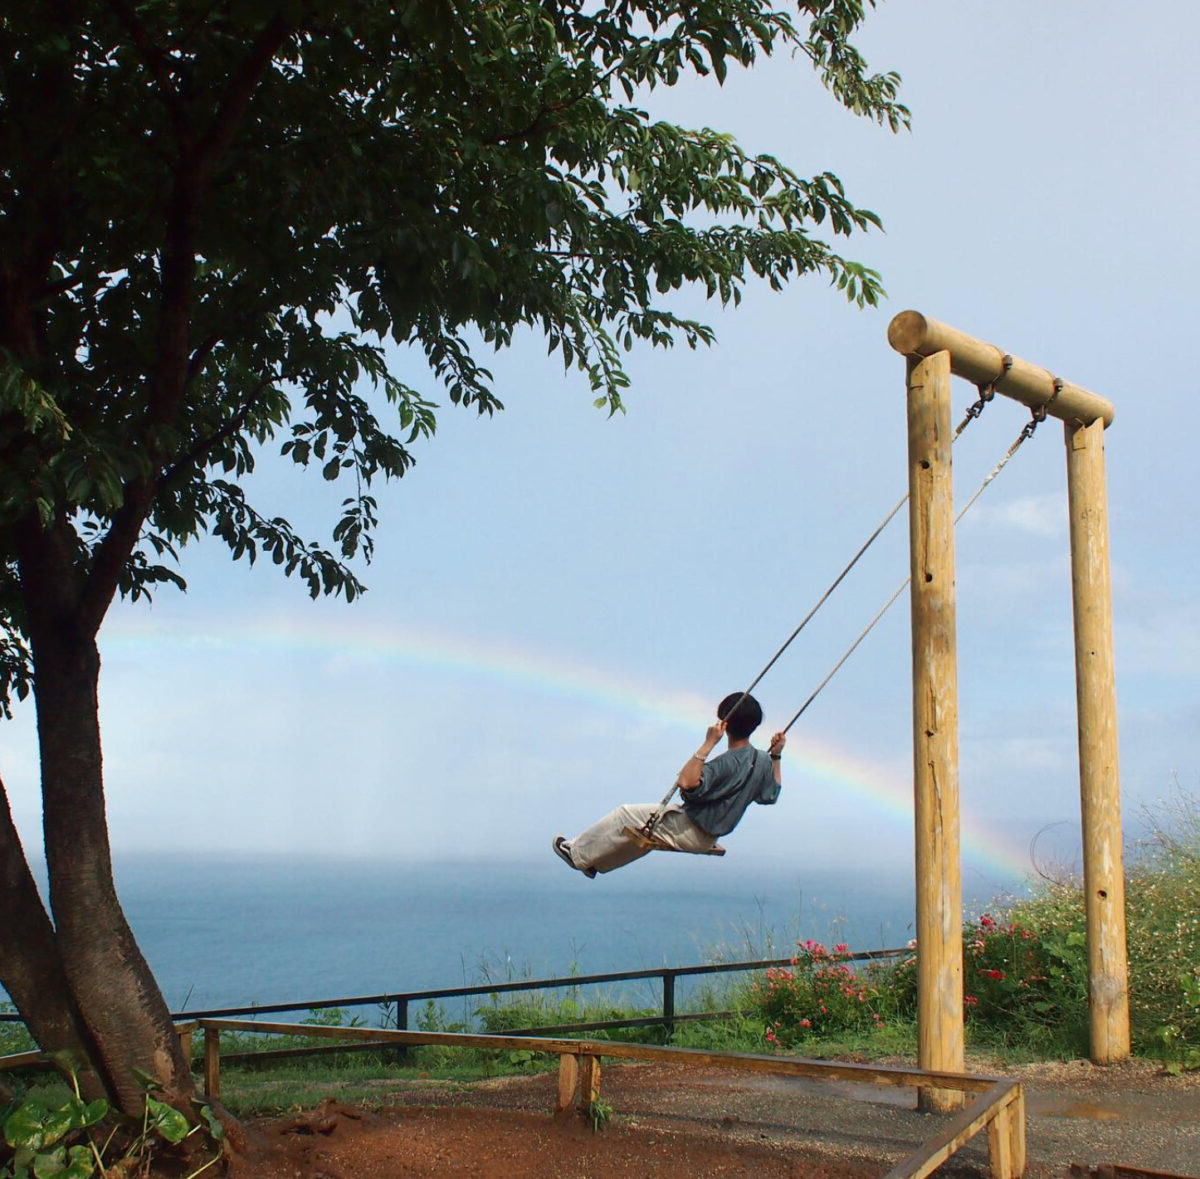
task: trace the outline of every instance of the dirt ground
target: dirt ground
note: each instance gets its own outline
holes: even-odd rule
[[[600,1092],[614,1114],[599,1133],[577,1116],[563,1121],[552,1117],[555,1078],[547,1075],[505,1078],[471,1084],[427,1082],[381,1084],[378,1113],[343,1106],[333,1096],[318,1108],[250,1127],[252,1152],[232,1172],[236,1179],[423,1179],[429,1177],[628,1179],[691,1179],[696,1176],[776,1176],[788,1179],[851,1179],[881,1175],[939,1130],[943,1118],[917,1112],[912,1091],[705,1070],[614,1064],[604,1070]],[[1170,1077],[1141,1062],[1101,1069],[1079,1062],[1003,1070],[1025,1083],[1030,1179],[1086,1175],[1114,1166],[1200,1177],[1200,1077]],[[942,1175],[986,1176],[986,1136],[980,1135],[949,1162]]]

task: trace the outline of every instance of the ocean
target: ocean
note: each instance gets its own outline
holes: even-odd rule
[[[729,864],[708,857],[650,856],[626,869],[590,881],[571,872],[549,854],[537,863],[434,862],[432,863],[296,858],[118,855],[115,860],[117,887],[134,932],[173,1012],[230,1006],[300,1004],[325,1000],[512,980],[786,956],[805,937],[858,950],[903,947],[913,935],[913,883],[908,873],[864,875],[862,870],[803,871],[789,864]],[[655,983],[632,984],[618,998],[635,1002],[642,985],[648,1002],[656,993]]]
[[[275,1004],[531,978],[630,970],[730,959],[788,955],[797,938],[848,942],[857,950],[905,944],[912,935],[912,884],[902,880],[863,881],[860,873],[825,873],[811,884],[785,869],[757,869],[663,855],[590,882],[557,863],[390,863],[377,861],[262,859],[169,860],[134,856],[118,863],[118,885],[128,917],[173,1011],[251,1004]]]

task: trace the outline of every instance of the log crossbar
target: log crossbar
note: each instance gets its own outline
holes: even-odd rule
[[[1045,369],[1005,353],[1000,349],[913,310],[905,310],[893,318],[887,332],[889,344],[898,352],[908,357],[929,357],[940,351],[949,352],[952,373],[979,386],[993,386],[995,391],[1018,401],[1034,410],[1044,408],[1047,414],[1070,424],[1086,426],[1102,419],[1106,427],[1112,424],[1115,409],[1109,400],[1065,380],[1056,393],[1057,378]]]
[[[577,1105],[583,1109],[600,1097],[600,1058],[710,1067],[832,1081],[919,1088],[933,1087],[976,1095],[973,1103],[886,1175],[886,1179],[923,1179],[980,1131],[987,1134],[990,1179],[1020,1179],[1025,1169],[1024,1106],[1020,1082],[975,1074],[865,1064],[605,1041],[593,1041],[548,1037],[415,1031],[222,1019],[193,1021],[204,1032],[204,1077],[206,1097],[220,1097],[220,1035],[224,1031],[370,1042],[379,1046],[435,1046],[546,1053],[560,1058],[555,1112],[561,1117]]]

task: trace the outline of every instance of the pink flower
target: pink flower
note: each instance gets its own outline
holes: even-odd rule
[[[806,1029],[811,1028],[811,1022],[808,1018],[804,1018],[799,1021],[799,1027]]]

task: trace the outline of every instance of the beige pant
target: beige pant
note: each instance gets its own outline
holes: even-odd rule
[[[575,866],[581,870],[594,869],[600,873],[606,873],[642,857],[652,849],[644,848],[622,834],[624,828],[640,829],[656,808],[656,804],[627,804],[617,808],[566,844]],[[672,805],[665,810],[654,828],[654,836],[678,851],[696,853],[706,852],[717,840],[695,824],[679,805]]]

